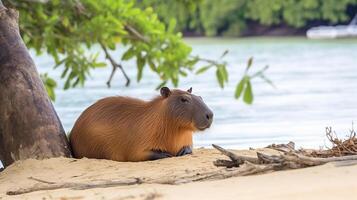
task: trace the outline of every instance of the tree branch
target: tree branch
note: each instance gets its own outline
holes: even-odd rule
[[[130,79],[126,73],[122,65],[118,63],[112,58],[107,49],[103,43],[100,43],[101,47],[103,50],[106,56],[106,60],[107,58],[110,62],[112,66],[112,71],[106,84],[110,89],[111,85],[111,82],[115,73],[117,68],[119,68],[124,76],[126,80],[126,82],[125,86],[129,86],[130,84]]]
[[[221,64],[221,63],[218,62],[214,60],[203,58],[201,58],[197,56],[191,56],[191,57],[199,60],[200,61],[208,63],[212,65],[217,66]]]
[[[144,36],[140,33],[133,27],[130,25],[125,25],[125,27],[126,31],[127,31],[136,38],[142,41],[142,42],[149,43],[149,39],[148,38]]]

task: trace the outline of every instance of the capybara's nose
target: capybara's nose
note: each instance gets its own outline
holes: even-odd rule
[[[213,119],[213,113],[214,112],[210,111],[206,113],[206,118],[209,123],[209,125],[212,123]]]

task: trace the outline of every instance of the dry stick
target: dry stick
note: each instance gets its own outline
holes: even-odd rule
[[[300,162],[300,163],[313,166],[316,165],[320,165],[331,162],[346,161],[348,161],[357,160],[357,155],[351,155],[338,157],[320,158],[310,157],[293,153],[294,156],[290,156],[282,155],[285,160],[292,161]]]
[[[103,188],[121,186],[132,185],[141,183],[141,180],[137,178],[134,179],[126,181],[120,180],[111,180],[101,181],[93,183],[76,183],[72,182],[62,183],[53,183],[44,185],[40,184],[40,185],[36,184],[31,187],[27,188],[22,188],[15,190],[11,190],[6,193],[8,195],[18,195],[37,191],[48,190],[53,190],[67,188],[74,190],[82,190],[96,188]],[[40,182],[48,182],[39,179],[33,178],[31,179],[36,180]]]
[[[246,161],[238,168],[234,168],[231,170],[227,170],[223,169],[218,171],[208,172],[181,178],[179,180],[175,179],[167,179],[161,180],[158,182],[149,182],[151,183],[168,184],[173,185],[191,182],[194,182],[210,180],[216,180],[223,179],[240,176],[244,176],[263,173],[274,170],[277,166],[275,164],[263,165],[259,165],[251,163],[247,161]]]
[[[55,184],[55,182],[48,181],[40,179],[33,177],[28,177],[28,179],[37,181],[42,183],[51,184]]]
[[[109,88],[111,87],[111,82],[115,73],[117,68],[119,68],[124,76],[126,80],[126,82],[125,86],[129,86],[130,82],[130,79],[126,73],[122,65],[117,63],[111,56],[108,51],[106,47],[105,47],[103,43],[100,43],[102,49],[103,49],[107,59],[109,60],[112,66],[112,71],[108,80],[107,83],[106,83]]]

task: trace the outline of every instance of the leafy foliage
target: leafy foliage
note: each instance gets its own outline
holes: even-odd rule
[[[130,79],[126,75],[124,67],[111,56],[109,50],[117,50],[119,42],[127,50],[120,56],[120,61],[135,59],[137,66],[137,81],[142,80],[144,67],[147,66],[158,75],[158,78],[162,81],[158,88],[171,81],[174,86],[178,85],[180,77],[185,77],[189,73],[194,71],[197,65],[204,65],[195,72],[199,74],[211,68],[216,69],[216,75],[219,86],[223,88],[228,81],[227,64],[223,61],[218,61],[206,59],[191,54],[192,48],[183,42],[181,33],[175,31],[177,22],[174,18],[165,18],[167,24],[161,22],[152,7],[136,8],[134,0],[105,0],[101,1],[91,0],[53,0],[49,1],[43,0],[4,0],[5,6],[16,8],[20,13],[20,27],[22,36],[28,48],[35,49],[38,54],[46,53],[54,58],[56,68],[63,68],[61,78],[65,79],[64,89],[68,89],[79,85],[83,86],[92,69],[108,66],[104,60],[97,60],[100,52],[104,53],[114,69],[107,84],[109,85],[116,68],[120,68],[129,85]],[[55,81],[46,74],[41,76],[50,97],[54,100],[55,96],[54,89],[57,85]],[[184,0],[177,0],[176,4],[194,11],[197,9],[196,5],[202,1],[191,2]],[[252,92],[250,96],[244,97],[244,102],[252,102]],[[168,10],[171,5],[166,4],[160,10]],[[101,51],[95,52],[94,45],[99,45]],[[220,58],[223,58],[229,51],[225,51]],[[163,5],[165,1],[158,1],[159,5]],[[176,10],[172,6],[169,11]],[[143,1],[145,6],[149,1]]]
[[[184,0],[178,1],[183,4],[176,3],[172,5],[167,3],[163,0],[147,0],[145,6],[152,6],[157,9],[160,18],[164,19],[168,17],[175,17],[180,25],[180,31],[184,31],[199,32],[204,35],[211,36],[222,35],[235,36],[239,35],[253,22],[257,22],[264,25],[278,25],[282,24],[298,28],[307,26],[311,23],[315,21],[333,24],[340,22],[346,22],[349,18],[346,13],[347,7],[352,6],[357,7],[357,0],[222,0],[218,1],[210,0],[193,1],[196,5],[190,7],[189,12],[184,12]],[[163,8],[170,10],[162,13]],[[143,1],[137,0],[137,5]]]
[[[346,9],[348,5],[356,5],[357,1],[355,0],[287,0],[274,0],[272,1],[258,0],[247,1],[247,11],[246,17],[250,19],[256,20],[263,24],[269,25],[274,24],[278,24],[283,22],[289,25],[296,27],[301,27],[306,25],[309,21],[314,20],[325,20],[331,23],[335,23],[348,20],[346,13]]]
[[[191,30],[197,29],[197,33],[200,28],[198,12],[197,12],[203,1],[204,0],[173,0],[169,2],[169,4],[167,0],[137,0],[135,5],[140,8],[144,9],[148,7],[152,7],[154,11],[158,14],[159,19],[166,24],[170,23],[171,19],[176,19],[176,26],[175,31]]]
[[[4,3],[9,7],[14,7],[20,11],[20,26],[24,41],[28,47],[35,49],[38,54],[45,52],[54,58],[57,67],[64,67],[62,78],[66,79],[64,89],[79,85],[83,85],[91,69],[107,66],[103,61],[98,61],[98,53],[88,55],[89,50],[97,43],[111,50],[116,50],[118,42],[128,47],[126,52],[121,56],[121,60],[136,59],[138,68],[137,81],[141,81],[143,68],[146,64],[155,72],[164,83],[170,80],[176,87],[181,76],[186,76],[187,71],[191,71],[200,58],[190,56],[192,48],[182,41],[182,34],[174,31],[176,22],[173,18],[167,26],[158,20],[157,16],[150,7],[143,10],[135,7],[132,1],[114,0],[97,1],[93,0],[80,1],[72,0],[53,0],[45,3],[30,1],[21,1],[9,0]]]
[[[244,75],[237,85],[236,87],[235,94],[235,98],[238,99],[243,95],[243,101],[248,104],[252,104],[254,99],[253,95],[253,91],[252,87],[251,80],[257,77],[261,78],[262,79],[273,87],[275,88],[275,87],[271,80],[267,78],[264,74],[264,73],[269,67],[267,66],[251,75],[248,74],[249,71],[252,66],[253,62],[253,58],[252,57],[248,60],[246,69]]]

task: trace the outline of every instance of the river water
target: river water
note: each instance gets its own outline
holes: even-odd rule
[[[209,130],[196,134],[194,138],[195,147],[209,146],[213,143],[232,148],[260,147],[273,143],[284,143],[292,140],[299,146],[317,148],[329,144],[325,138],[325,126],[332,126],[339,136],[347,135],[353,121],[357,119],[357,39],[337,40],[309,40],[302,38],[259,38],[237,39],[213,39],[199,38],[186,40],[188,44],[192,45],[194,54],[213,59],[217,58],[226,50],[230,50],[224,59],[229,65],[229,83],[225,89],[221,90],[218,85],[213,71],[197,76],[191,75],[181,80],[179,88],[187,89],[193,86],[193,92],[203,97],[205,101],[214,112],[214,124]],[[56,90],[57,96],[55,107],[67,133],[70,131],[76,119],[84,109],[100,98],[116,95],[133,96],[149,100],[159,92],[154,89],[160,82],[155,75],[148,70],[144,72],[143,80],[136,84],[136,67],[134,62],[124,62],[123,66],[127,69],[133,83],[129,88],[124,87],[124,80],[119,72],[113,80],[112,88],[108,89],[105,84],[110,72],[110,68],[94,70],[83,88],[78,88],[65,91],[60,88]],[[253,81],[254,101],[253,105],[247,105],[233,98],[235,87],[241,77],[245,67],[247,59],[252,56],[254,57],[252,72],[267,65],[271,66],[266,74],[275,83],[276,89],[258,79]],[[61,73],[60,69],[52,70],[53,63],[50,57],[43,55],[33,57],[41,72],[47,72],[57,79]],[[112,52],[119,59],[122,51]],[[63,85],[63,81],[59,81],[59,85]]]

